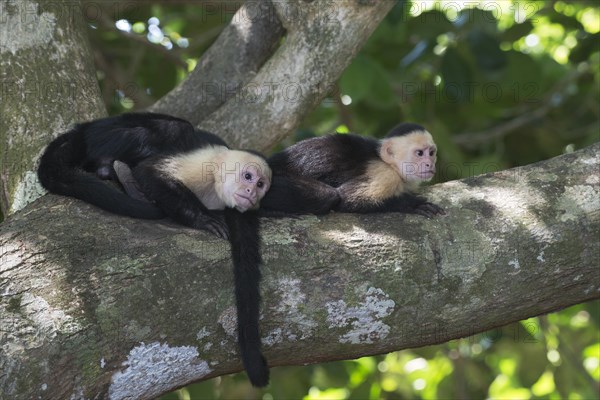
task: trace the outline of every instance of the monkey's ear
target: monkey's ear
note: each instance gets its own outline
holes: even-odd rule
[[[393,144],[391,140],[384,140],[381,145],[380,154],[381,159],[386,163],[389,164],[394,164],[394,157]]]

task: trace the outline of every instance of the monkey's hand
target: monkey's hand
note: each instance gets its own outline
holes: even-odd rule
[[[194,226],[197,229],[205,230],[225,240],[229,240],[230,236],[228,227],[223,214],[221,213],[211,212],[210,215],[205,214],[201,214],[197,216],[195,221]]]
[[[425,202],[420,204],[415,207],[415,213],[424,216],[428,218],[432,218],[438,215],[446,215],[445,211],[440,207],[435,204],[429,202]]]

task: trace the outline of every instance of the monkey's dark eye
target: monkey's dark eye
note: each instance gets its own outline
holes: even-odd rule
[[[417,150],[416,153],[416,155],[420,157],[423,156],[424,153],[423,150]]]
[[[258,189],[259,188],[262,188],[264,185],[265,184],[261,181],[260,180],[257,184]]]
[[[435,154],[435,150],[431,150],[433,151],[430,151],[430,156],[434,156]]]
[[[251,180],[252,178],[252,174],[248,172],[246,172],[244,176],[245,179],[247,180]]]

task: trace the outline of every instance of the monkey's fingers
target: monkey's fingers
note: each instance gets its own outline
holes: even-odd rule
[[[229,240],[229,230],[226,224],[222,221],[215,219],[210,219],[205,225],[204,229],[225,240]]]
[[[224,239],[229,240],[229,230],[225,221],[223,218],[219,218],[219,215],[211,215],[201,214],[196,216],[195,222],[193,225],[194,229],[204,230],[209,232],[220,238]]]
[[[435,204],[433,203],[427,202],[423,205],[429,210],[436,215],[445,215],[446,213],[443,208],[442,208]]]
[[[432,218],[436,216],[437,215],[441,215],[445,214],[444,210],[440,207],[432,203],[426,202],[422,204],[421,204],[416,207],[415,212],[419,215],[420,215],[424,216],[428,218]]]

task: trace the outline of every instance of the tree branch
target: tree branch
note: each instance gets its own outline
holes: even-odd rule
[[[302,2],[294,0],[274,1],[277,14],[287,31],[286,41],[243,89],[200,123],[200,127],[216,133],[228,143],[241,147],[265,151],[289,135],[306,115],[316,106],[331,89],[339,77],[373,31],[396,2],[390,1],[369,2],[356,0],[348,1],[333,1],[319,0],[312,2]]]
[[[0,142],[2,146],[0,153],[0,214],[8,215],[20,209],[43,193],[37,182],[34,165],[41,150],[51,139],[53,134],[66,130],[70,123],[102,117],[106,112],[102,103],[85,29],[77,2],[66,0],[47,2],[11,2],[0,0],[0,24],[7,27],[1,31],[0,48]]]
[[[433,186],[427,195],[446,209],[448,216],[432,219],[394,213],[365,215],[342,214],[296,219],[264,219],[262,338],[270,366],[295,365],[363,356],[443,342],[600,297],[600,279],[596,262],[600,254],[600,174],[598,170],[600,143],[589,148],[533,165]],[[13,399],[46,398],[151,398],[192,382],[240,370],[235,331],[235,314],[228,242],[166,222],[136,220],[110,215],[80,201],[47,195],[0,225],[0,397]]]
[[[196,125],[230,98],[235,96],[240,90],[254,75],[275,49],[284,33],[283,27],[275,14],[271,1],[263,2],[248,2],[237,11],[231,22],[223,31],[216,41],[200,59],[195,69],[180,85],[149,108],[149,111],[165,113],[185,118]]]

